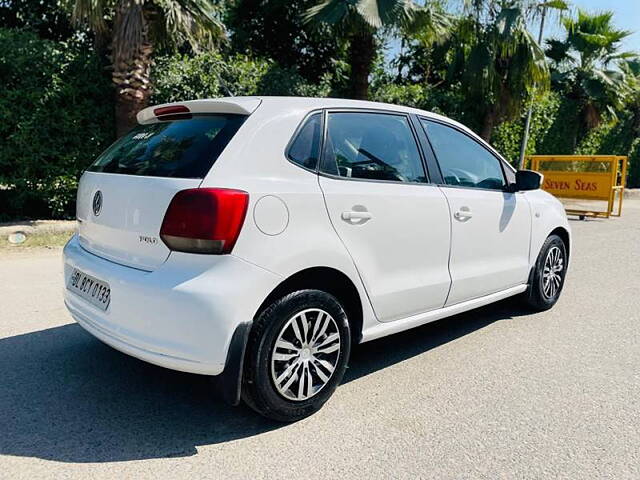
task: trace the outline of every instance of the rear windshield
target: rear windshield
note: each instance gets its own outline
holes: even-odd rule
[[[222,114],[208,114],[188,118],[138,126],[117,141],[96,159],[87,171],[146,176],[185,178],[203,178],[247,117],[242,115]]]

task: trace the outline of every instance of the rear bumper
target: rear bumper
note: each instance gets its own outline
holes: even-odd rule
[[[102,326],[99,320],[88,316],[75,306],[72,301],[65,300],[65,304],[74,320],[95,337],[119,351],[152,364],[175,370],[201,374],[216,375],[222,372],[225,364],[215,364],[200,362],[194,359],[175,356],[167,353],[160,342],[154,346],[145,345],[144,347],[131,343],[135,340],[119,335]],[[149,350],[156,347],[159,351]],[[73,295],[65,292],[65,296]]]
[[[262,300],[281,281],[279,276],[231,255],[213,256],[173,253],[165,263],[152,273],[120,265],[91,254],[82,248],[75,235],[64,248],[64,284],[75,267],[109,284],[111,291],[111,299],[108,309],[103,312],[71,291],[64,289],[65,304],[73,317],[84,329],[105,343],[127,354],[156,365],[180,371],[210,375],[222,375],[228,362],[238,362],[230,357],[237,355],[238,345],[231,344],[246,338],[247,328]]]

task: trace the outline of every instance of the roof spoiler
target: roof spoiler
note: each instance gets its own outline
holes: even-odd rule
[[[169,110],[174,110],[167,107],[186,107],[186,111],[190,113],[222,113],[246,115],[252,114],[258,107],[263,100],[255,97],[235,97],[229,98],[194,100],[182,102],[174,102],[148,107],[137,113],[137,122],[141,124],[146,124],[155,122],[159,116],[154,112]]]

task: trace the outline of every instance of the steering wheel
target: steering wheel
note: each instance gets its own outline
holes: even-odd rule
[[[455,183],[455,185],[459,185],[461,184],[460,179],[453,171],[457,169],[448,169],[443,175],[446,182],[446,179],[452,179]]]
[[[455,180],[457,185],[473,186],[477,185],[477,177],[469,172],[459,168],[448,168],[445,177],[453,177]]]
[[[359,147],[358,152],[360,153],[369,159],[357,162],[353,162],[351,166],[362,166],[371,164],[380,166],[383,172],[398,181],[407,182],[408,180],[403,176],[394,168],[388,164],[365,149]]]

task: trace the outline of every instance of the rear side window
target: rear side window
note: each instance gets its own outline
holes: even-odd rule
[[[293,162],[308,169],[315,170],[319,157],[322,132],[322,116],[319,112],[309,117],[302,128],[298,132],[288,151],[288,158]]]
[[[342,112],[328,114],[328,126],[322,170],[325,173],[351,178],[403,182],[426,182],[426,175],[414,136],[407,117],[403,115],[353,112]]]
[[[427,132],[428,138],[433,148],[446,184],[450,185],[486,189],[502,189],[505,185],[504,174],[498,158],[476,141],[455,129],[436,122],[421,120]]]
[[[132,175],[183,178],[203,178],[247,117],[244,115],[212,114],[195,116],[189,118],[138,126],[117,141],[102,154],[96,160],[88,169],[89,171]]]

